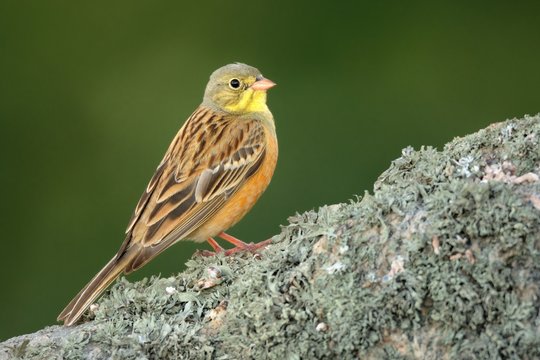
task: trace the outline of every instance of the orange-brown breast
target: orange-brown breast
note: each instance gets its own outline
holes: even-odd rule
[[[187,238],[191,240],[202,242],[211,237],[215,236],[231,227],[241,220],[254,205],[266,189],[270,182],[276,166],[278,154],[278,146],[276,137],[273,131],[265,128],[266,140],[266,153],[263,162],[257,172],[250,177],[239,190],[230,197],[224,207],[220,210],[207,222],[189,236]]]

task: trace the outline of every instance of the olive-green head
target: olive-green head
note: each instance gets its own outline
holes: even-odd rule
[[[203,104],[210,107],[234,114],[244,114],[254,112],[267,111],[266,100],[266,90],[276,85],[271,80],[264,78],[259,70],[251,66],[240,63],[234,63],[222,67],[213,72],[206,87]]]

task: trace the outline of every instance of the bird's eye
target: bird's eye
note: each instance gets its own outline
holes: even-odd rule
[[[229,81],[229,86],[233,89],[238,89],[241,85],[241,83],[239,79],[234,78]]]

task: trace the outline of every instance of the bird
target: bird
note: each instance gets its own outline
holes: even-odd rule
[[[278,154],[278,146],[274,118],[267,105],[267,90],[275,86],[274,82],[264,77],[257,68],[241,63],[232,63],[215,70],[208,81],[202,102],[185,122],[174,138],[137,204],[127,227],[124,240],[116,254],[71,301],[59,315],[57,319],[69,327],[79,320],[85,311],[109,286],[122,273],[128,274],[140,268],[172,245],[185,239],[200,242],[208,241],[216,253],[231,255],[240,251],[256,251],[270,243],[271,239],[257,243],[246,243],[224,232],[234,225],[250,210],[268,186],[275,170]],[[226,250],[217,243],[216,236],[233,244],[234,248]]]

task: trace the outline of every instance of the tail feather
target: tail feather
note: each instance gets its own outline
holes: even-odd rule
[[[128,252],[119,257],[116,256],[111,259],[103,268],[71,301],[60,314],[57,319],[59,321],[64,321],[64,325],[69,326],[75,323],[80,317],[87,307],[91,305],[102,293],[124,270],[127,264],[132,260]]]

